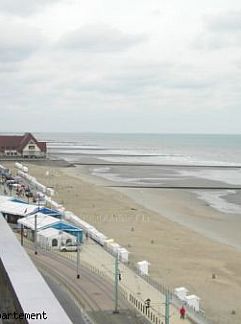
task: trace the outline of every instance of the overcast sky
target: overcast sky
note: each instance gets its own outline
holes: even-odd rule
[[[241,133],[241,0],[162,0],[36,0],[0,0],[0,132],[27,131],[103,132],[216,133]]]

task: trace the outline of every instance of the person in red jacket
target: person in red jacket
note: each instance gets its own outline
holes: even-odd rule
[[[185,319],[186,310],[185,309],[183,305],[180,309],[180,317],[181,319]]]

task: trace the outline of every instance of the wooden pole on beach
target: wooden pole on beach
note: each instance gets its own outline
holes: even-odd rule
[[[114,271],[115,277],[115,299],[114,297],[115,301],[115,307],[113,313],[115,314],[119,313],[118,306],[118,289],[119,273],[119,266],[118,268],[119,262],[119,253],[117,252],[115,260],[115,273]]]

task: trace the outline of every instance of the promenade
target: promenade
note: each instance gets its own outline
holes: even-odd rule
[[[121,274],[121,281],[119,281],[119,293],[123,296],[139,311],[152,323],[161,324],[190,324],[194,322],[187,317],[184,319],[180,319],[179,309],[170,304],[169,321],[165,318],[165,295],[151,285],[139,275],[122,263],[119,263],[119,271]],[[115,262],[115,257],[110,254],[97,244],[90,239],[84,244],[80,253],[80,263],[85,266],[102,277],[112,281],[113,283],[113,297],[114,295]],[[76,259],[76,253],[67,252],[62,254],[75,261]],[[145,299],[150,299],[150,308],[146,310],[145,303]]]

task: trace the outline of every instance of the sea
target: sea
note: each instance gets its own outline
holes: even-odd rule
[[[53,158],[60,158],[76,164],[89,164],[89,170],[92,175],[104,178],[118,185],[140,187],[169,187],[173,186],[188,187],[192,186],[196,195],[214,208],[224,213],[230,213],[241,214],[240,194],[241,184],[241,135],[223,135],[214,134],[210,135],[192,134],[139,134],[85,133],[35,133],[36,137],[47,142],[49,156]],[[215,187],[215,190],[203,190],[203,187]]]
[[[188,134],[134,134],[72,133],[43,133],[35,135],[48,142],[48,150],[51,155],[61,156],[69,161],[78,161],[84,156],[94,157],[102,161],[134,163],[184,165],[241,166],[241,135],[210,135]]]

